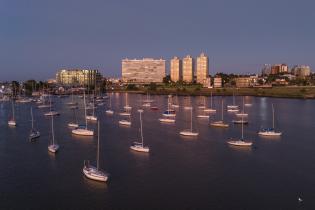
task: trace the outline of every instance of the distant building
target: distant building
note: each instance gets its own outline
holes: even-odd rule
[[[122,62],[122,81],[125,83],[144,84],[148,84],[152,82],[157,83],[162,83],[165,76],[165,60],[161,59],[145,58],[141,59],[123,59]]]
[[[180,59],[179,58],[175,56],[172,60],[171,58],[170,65],[170,76],[172,81],[175,82],[182,80],[182,63]]]
[[[301,65],[296,65],[298,66],[294,66],[292,69],[292,73],[298,77],[298,78],[302,78],[304,79],[309,76],[310,76],[311,72],[311,70],[309,66]]]
[[[288,66],[285,64],[274,64],[276,65],[272,65],[271,68],[271,74],[275,75],[276,74],[284,73],[288,73]]]
[[[99,70],[78,69],[62,69],[57,72],[56,76],[56,80],[58,84],[71,86],[82,85],[88,85],[92,86],[101,81],[102,77],[102,75],[97,71]]]
[[[191,83],[193,82],[194,74],[193,75],[194,70],[193,65],[194,67],[193,62],[193,58],[189,55],[188,55],[184,58],[183,59],[182,68],[183,80],[184,82]]]
[[[204,84],[207,82],[207,78],[209,74],[209,58],[203,53],[201,53],[199,57],[197,57],[196,65],[196,69],[197,83]]]
[[[214,81],[213,86],[215,88],[221,88],[222,86],[222,78],[220,77],[214,77]]]
[[[251,78],[249,77],[237,77],[239,78],[235,78],[236,86],[237,87],[241,88],[246,87],[250,87],[251,85]]]

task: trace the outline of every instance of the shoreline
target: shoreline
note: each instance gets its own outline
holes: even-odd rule
[[[199,89],[201,90],[196,90],[192,88],[179,89],[173,88],[159,88],[156,90],[143,89],[135,90],[120,90],[108,91],[111,92],[138,94],[146,94],[147,92],[152,95],[169,95],[169,94],[181,96],[210,96],[212,91],[212,96],[232,96],[234,91],[236,96],[242,96],[265,97],[279,98],[296,99],[315,99],[315,86],[299,86],[297,87],[283,87],[261,88],[203,88]]]

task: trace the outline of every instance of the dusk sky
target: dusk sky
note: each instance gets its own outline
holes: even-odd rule
[[[250,0],[202,0],[198,1],[186,0],[134,0],[130,1],[110,0],[19,0],[0,0],[0,68],[1,73],[0,80],[15,80],[38,79],[42,80],[55,77],[56,70],[63,68],[80,68],[99,69],[104,76],[121,76],[121,58],[136,58],[149,57],[166,59],[168,64],[170,58],[174,56],[182,57],[189,54],[195,57],[203,51],[210,57],[210,75],[217,72],[236,73],[258,72],[265,63],[286,63],[290,66],[297,64],[308,64],[315,70],[315,2],[311,0],[264,0],[260,1]]]

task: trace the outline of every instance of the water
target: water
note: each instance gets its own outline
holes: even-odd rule
[[[315,209],[315,141],[314,137],[315,123],[315,101],[311,100],[281,99],[246,97],[245,101],[252,103],[252,107],[245,109],[249,114],[249,125],[244,126],[244,137],[253,141],[254,145],[251,149],[231,147],[225,144],[229,137],[241,137],[241,126],[230,124],[230,129],[210,128],[208,120],[193,118],[193,130],[199,132],[199,136],[195,138],[180,137],[179,132],[190,127],[190,111],[184,110],[182,105],[194,106],[194,116],[201,101],[200,97],[179,97],[180,108],[177,112],[176,124],[172,125],[161,124],[158,119],[166,108],[167,96],[152,96],[160,110],[155,111],[145,108],[143,115],[144,143],[150,146],[150,154],[141,154],[131,151],[129,147],[133,141],[140,139],[139,128],[139,115],[135,108],[141,104],[141,95],[129,95],[129,101],[132,108],[132,126],[128,128],[119,126],[117,121],[122,118],[116,114],[124,107],[124,94],[112,94],[112,105],[115,112],[115,116],[106,116],[104,106],[98,108],[97,113],[101,120],[100,167],[111,174],[108,184],[100,183],[86,179],[82,173],[83,161],[88,159],[95,163],[97,138],[73,136],[67,124],[72,118],[72,113],[65,104],[72,98],[55,98],[55,107],[62,114],[55,118],[55,130],[56,140],[61,147],[57,155],[48,154],[47,146],[51,138],[49,118],[43,116],[44,110],[34,108],[35,125],[41,132],[41,136],[36,143],[31,143],[27,140],[30,128],[30,104],[16,104],[17,128],[11,128],[6,125],[11,112],[11,102],[0,103],[0,201],[1,209],[41,209],[45,208],[66,209]],[[285,133],[279,138],[261,138],[256,133],[261,127],[272,126],[271,102],[276,108],[276,127]],[[217,118],[221,116],[221,97],[214,97],[214,104],[217,109]],[[77,98],[81,108],[78,112],[79,122],[84,123],[83,116],[82,99]],[[230,123],[234,115],[224,112],[225,120]],[[232,104],[232,97],[224,97],[224,104]],[[96,129],[97,123],[90,123],[88,127]],[[241,97],[236,97],[237,104],[243,103]],[[304,202],[298,202],[298,197],[302,198]],[[210,105],[210,97],[206,102]]]

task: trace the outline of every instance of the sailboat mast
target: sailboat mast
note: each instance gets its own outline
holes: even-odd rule
[[[190,125],[191,129],[190,129],[192,133],[192,106],[191,108],[191,127]]]
[[[244,139],[243,132],[244,126],[243,115],[241,119],[242,119],[242,124],[241,122],[242,126],[242,135],[241,139],[243,140]]]
[[[244,95],[243,97],[243,111],[241,112],[245,113],[244,106]]]
[[[143,139],[143,133],[142,120],[142,111],[140,111],[140,130],[141,134],[142,146],[142,148],[144,144]]]
[[[211,105],[211,110],[212,108],[212,103],[213,105],[212,96],[212,90],[211,92],[211,98],[210,99],[211,103],[210,101]]]
[[[33,110],[31,106],[31,117],[32,127],[32,131],[34,129],[34,125],[33,114]]]
[[[54,137],[55,139],[54,134],[54,125],[53,114],[51,117],[52,121],[51,123],[52,129],[51,127],[52,131],[52,142],[54,146]]]
[[[98,120],[98,137],[97,152],[97,170],[99,170],[99,146],[100,132],[100,123]]]
[[[84,91],[84,104],[85,116],[86,128],[87,130],[87,121],[86,114],[87,116],[86,109],[86,104],[85,93],[85,89]]]
[[[14,102],[12,98],[12,113],[13,117],[12,115],[13,119],[14,121],[15,119],[15,115]]]
[[[221,117],[223,123],[223,100],[222,98],[221,105]]]
[[[272,107],[273,121],[273,128],[272,126],[273,130],[275,128],[274,115],[274,107],[272,103]]]

